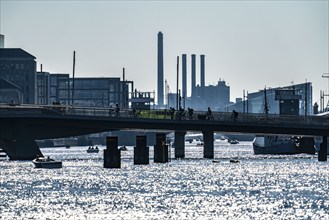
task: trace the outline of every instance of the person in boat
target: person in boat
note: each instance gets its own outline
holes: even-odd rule
[[[206,114],[206,119],[209,120],[212,118],[212,112],[210,108],[209,106]]]
[[[97,146],[94,148],[98,150],[98,146]]]

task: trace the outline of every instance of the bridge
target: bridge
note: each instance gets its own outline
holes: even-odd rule
[[[184,157],[184,136],[187,131],[202,131],[204,138],[204,158],[213,158],[213,132],[220,132],[291,135],[296,136],[323,136],[323,141],[319,155],[319,160],[327,161],[327,138],[329,135],[329,116],[289,116],[265,114],[239,113],[238,119],[234,120],[231,113],[223,112],[213,112],[212,116],[208,121],[206,118],[206,112],[199,111],[195,111],[192,117],[181,117],[176,113],[173,117],[168,110],[150,110],[138,111],[138,114],[134,114],[131,110],[122,110],[117,115],[114,109],[104,108],[96,108],[78,107],[58,105],[30,105],[0,104],[0,147],[5,150],[10,159],[17,160],[28,160],[33,159],[38,155],[43,155],[34,140],[68,137],[115,130],[135,130],[146,129],[148,130],[175,131],[175,158]]]

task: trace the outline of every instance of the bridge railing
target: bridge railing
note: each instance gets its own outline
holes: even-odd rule
[[[215,121],[219,123],[230,123],[234,122],[239,123],[247,123],[284,124],[313,125],[321,125],[319,126],[328,125],[329,128],[329,116],[298,116],[290,115],[268,114],[244,113],[239,113],[236,118],[231,112],[213,112],[211,116],[207,116],[207,111],[194,111],[193,115],[189,116],[186,110],[182,114],[178,111],[172,112],[166,109],[144,110],[136,110],[135,112],[131,109],[126,109],[116,112],[115,108],[105,108],[85,107],[81,107],[61,105],[2,105],[1,103],[0,108],[2,112],[9,108],[14,108],[19,114],[20,110],[25,113],[27,109],[33,109],[35,113],[39,112],[55,114],[84,116],[101,117],[110,117],[133,118],[156,119],[165,119],[186,121],[189,120]]]

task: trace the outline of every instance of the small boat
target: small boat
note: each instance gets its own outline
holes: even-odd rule
[[[122,151],[127,151],[128,150],[126,146],[124,144],[122,147],[121,145],[118,149]]]
[[[96,145],[95,149],[94,147],[90,147],[87,149],[87,153],[98,153],[99,151],[98,147]]]
[[[236,139],[232,139],[228,141],[230,144],[238,144],[240,142]]]
[[[62,168],[62,163],[61,161],[57,161],[48,157],[41,157],[37,156],[32,162],[34,163],[36,169],[37,168]]]
[[[0,150],[0,157],[7,157],[6,153],[1,147]]]

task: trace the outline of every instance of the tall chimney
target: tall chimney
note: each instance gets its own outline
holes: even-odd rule
[[[200,55],[200,60],[201,58],[200,65],[200,81],[201,93],[201,97],[205,96],[204,95],[205,81],[205,55]]]
[[[4,48],[4,35],[0,34],[0,48]]]
[[[193,54],[191,56],[191,97],[195,97],[196,93],[195,95],[196,79],[196,56],[197,55]]]
[[[163,56],[163,36],[162,32],[159,32],[158,35],[158,73],[158,83],[157,81],[158,92],[157,97],[158,95],[158,106],[163,106],[164,104],[164,79]]]
[[[185,101],[187,94],[187,61],[186,63],[187,59],[187,58],[186,54],[182,54],[182,94],[183,108],[185,108]]]

